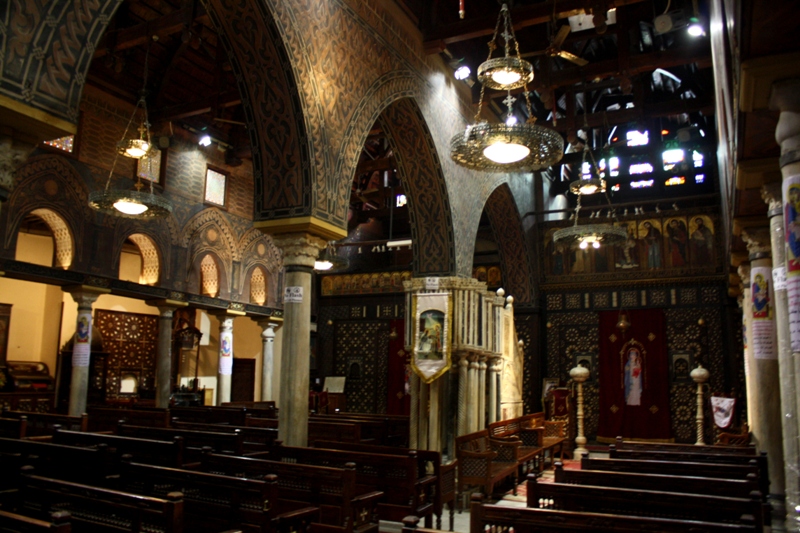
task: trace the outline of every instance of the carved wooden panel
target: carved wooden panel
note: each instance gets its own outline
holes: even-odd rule
[[[94,324],[102,335],[104,350],[109,353],[108,366],[108,374],[106,382],[106,395],[108,399],[121,398],[120,386],[123,375],[131,374],[137,379],[139,395],[146,391],[154,391],[155,381],[155,365],[157,349],[158,327],[158,316],[103,310],[96,310]]]

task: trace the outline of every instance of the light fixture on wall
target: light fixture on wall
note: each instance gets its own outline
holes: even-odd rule
[[[519,45],[516,39],[507,6],[503,3],[492,39],[488,44],[490,50],[488,59],[478,68],[478,77],[482,84],[480,97],[474,123],[467,126],[465,131],[457,134],[451,140],[451,159],[456,163],[469,169],[493,172],[507,172],[524,169],[537,170],[548,167],[560,160],[563,155],[563,140],[560,134],[548,128],[536,125],[527,85],[533,78],[533,69],[530,63],[520,58]],[[480,118],[486,87],[492,89],[507,90],[508,95],[504,102],[508,109],[506,123],[490,124]],[[522,87],[527,107],[528,121],[522,124],[512,120],[512,105],[516,100],[509,91]],[[505,42],[505,56],[491,59],[502,22],[504,30],[502,36]],[[512,44],[516,55],[510,55]]]
[[[122,138],[117,144],[117,151],[103,191],[93,191],[89,196],[89,207],[108,215],[126,218],[146,219],[169,216],[173,209],[173,205],[168,199],[156,195],[153,189],[153,180],[149,180],[149,191],[142,191],[146,186],[142,181],[141,173],[137,170],[136,179],[133,190],[112,190],[110,184],[119,155],[139,160],[146,160],[146,167],[149,167],[154,159],[153,154],[157,149],[152,144],[146,101],[146,90],[149,50],[148,44],[144,63],[143,86],[137,103],[129,120]],[[139,138],[128,138],[131,125],[138,114],[140,106],[143,112],[143,118],[139,128]],[[145,168],[144,172],[149,176],[155,175],[152,169]],[[152,40],[158,40],[155,35]]]
[[[314,270],[320,272],[331,270],[338,270],[347,268],[349,264],[348,260],[345,257],[339,256],[331,240],[315,262],[314,266]]]

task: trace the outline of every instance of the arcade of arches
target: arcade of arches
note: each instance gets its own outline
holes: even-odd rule
[[[455,79],[454,66],[484,53],[487,21],[442,19],[440,2],[361,0],[113,0],[98,2],[54,1],[54,8],[14,1],[4,13],[0,97],[0,372],[7,376],[16,360],[45,362],[58,390],[33,401],[41,408],[78,414],[94,403],[139,403],[164,407],[178,389],[202,390],[199,401],[274,400],[280,409],[280,440],[291,445],[307,444],[308,394],[331,377],[346,377],[342,400],[349,411],[402,414],[430,421],[411,441],[453,457],[453,437],[503,417],[542,411],[544,386],[571,389],[570,369],[580,364],[591,369],[583,388],[586,438],[598,448],[617,435],[689,443],[697,441],[696,390],[689,372],[699,364],[708,369],[701,438],[712,443],[715,432],[709,393],[735,399],[734,426],[749,425],[755,445],[769,453],[772,497],[800,509],[798,406],[800,337],[789,318],[800,311],[800,277],[794,278],[796,205],[783,196],[797,183],[800,137],[797,43],[780,36],[772,45],[755,36],[759,31],[778,36],[796,13],[788,0],[768,8],[754,2],[700,1],[701,12],[712,23],[700,46],[652,31],[652,13],[664,10],[665,1],[589,2],[566,0],[563,14],[554,1],[519,1],[520,39],[533,50],[545,49],[557,23],[574,25],[575,13],[607,5],[617,16],[606,34],[575,26],[565,43],[590,62],[579,68],[555,56],[536,55],[531,107],[512,103],[508,110],[562,132],[567,152],[562,163],[538,172],[480,173],[458,166],[449,158],[451,137],[472,122],[480,88]],[[101,188],[132,189],[141,170],[135,161],[116,155],[144,80],[152,138],[161,150],[152,189],[174,204],[168,217],[147,220],[106,215],[89,207],[88,196]],[[626,227],[626,243],[597,249],[556,242],[554,231],[575,223],[574,217]],[[587,199],[579,212],[567,181],[591,175],[592,167],[609,179],[609,195]],[[443,336],[420,311],[442,293],[449,326]],[[409,365],[432,332],[425,353],[444,355],[450,366]],[[642,350],[643,379],[634,383],[622,354]],[[506,117],[499,97],[488,97],[481,116],[492,122]],[[315,261],[331,252],[346,263],[325,274],[314,270]],[[20,392],[7,384],[0,404],[11,406]],[[89,379],[102,358],[106,382]],[[175,341],[185,331],[197,332],[194,343]],[[88,332],[90,358],[77,346]],[[476,394],[462,396],[467,374]]]

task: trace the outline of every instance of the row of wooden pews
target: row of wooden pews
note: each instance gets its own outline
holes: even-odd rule
[[[340,449],[314,449],[285,447],[277,439],[277,429],[236,425],[254,418],[242,415],[244,408],[195,408],[169,420],[162,409],[113,409],[117,423],[109,430],[110,413],[100,412],[100,421],[94,421],[91,410],[83,429],[103,429],[99,431],[72,431],[52,422],[49,434],[30,439],[0,439],[0,467],[5,472],[19,472],[3,479],[4,500],[0,501],[0,510],[43,521],[60,506],[71,511],[73,527],[81,520],[81,531],[91,529],[87,523],[106,524],[111,516],[128,516],[115,508],[134,496],[174,502],[182,516],[180,527],[212,532],[225,530],[366,533],[377,531],[378,519],[398,521],[410,514],[420,515],[430,527],[435,513],[440,527],[443,505],[449,504],[453,524],[452,507],[455,479],[454,464],[442,467],[438,453],[345,442],[331,443]],[[173,531],[174,527],[154,519],[143,525],[129,518],[120,518],[119,531]],[[98,503],[93,510],[65,496],[61,506],[52,495],[59,492],[89,494],[92,488],[100,490],[92,496]],[[9,413],[10,420],[25,421],[24,416],[37,417],[37,413]],[[47,480],[62,488],[42,491],[43,480]],[[74,429],[73,420],[60,420]]]
[[[757,454],[753,446],[745,446],[734,449],[728,447],[628,442],[618,438],[607,459],[583,457],[580,470],[566,470],[561,462],[556,462],[554,483],[542,483],[534,473],[527,477],[527,508],[512,508],[484,503],[482,495],[474,495],[471,507],[471,533],[513,530],[517,533],[594,531],[598,532],[677,531],[707,532],[740,531],[762,532],[771,528],[771,508],[765,496],[769,486],[765,456]],[[418,531],[417,521],[409,519],[404,525],[404,533]]]

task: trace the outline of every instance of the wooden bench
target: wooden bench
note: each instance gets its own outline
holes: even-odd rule
[[[518,441],[512,442],[494,439],[489,436],[488,429],[458,437],[455,441],[458,470],[458,485],[457,492],[459,496],[464,494],[464,488],[470,485],[476,485],[481,486],[484,494],[491,497],[495,485],[508,478],[513,478],[513,489],[515,496],[518,479],[518,470],[520,462],[517,450],[521,443]]]
[[[749,498],[737,498],[696,494],[677,493],[653,490],[630,489],[600,486],[575,485],[556,483],[538,483],[535,475],[529,475],[527,482],[527,506],[533,508],[546,508],[559,510],[659,517],[722,523],[743,523],[741,518],[745,515],[745,523],[754,522],[757,527],[763,527],[765,519],[760,493],[756,492]]]
[[[310,419],[308,425],[308,442],[313,442],[316,440],[332,440],[340,442],[357,443],[362,443],[361,427],[359,423],[355,422],[333,422],[316,420]],[[248,417],[246,420],[246,427],[277,429],[279,421],[275,419]]]
[[[108,408],[88,407],[88,430],[94,432],[115,432],[118,424],[121,420],[128,424],[138,426],[162,428],[169,428],[170,417],[169,410],[165,409],[122,409]]]
[[[35,518],[46,520],[55,511],[68,511],[71,516],[72,527],[78,531],[98,532],[117,531],[142,532],[159,531],[166,533],[179,533],[183,531],[184,508],[183,495],[178,492],[166,493],[163,498],[149,497],[35,475],[33,467],[24,467],[20,480],[21,484],[17,492],[9,495],[6,504],[10,505],[14,512]]]
[[[474,494],[470,511],[470,533],[501,532],[508,532],[512,530],[516,533],[547,533],[551,532],[568,533],[639,533],[646,531],[665,533],[756,533],[757,529],[753,521],[743,516],[741,524],[716,523],[629,515],[532,508],[521,508],[483,504],[479,496]],[[413,518],[403,529],[403,533],[416,533],[411,524],[417,519]]]
[[[509,442],[520,441],[518,452],[522,474],[527,474],[535,469],[541,472],[544,468],[544,456],[546,451],[543,445],[544,428],[522,428],[518,419],[490,423],[487,429],[491,438]],[[554,464],[555,447],[562,448],[560,443],[549,446],[552,460]]]
[[[153,428],[137,426],[130,426],[121,422],[117,428],[117,435],[131,437],[171,442],[177,437],[182,437],[184,442],[184,462],[195,462],[199,460],[205,447],[219,453],[225,453],[235,455],[244,455],[244,439],[242,434],[236,430],[232,432],[221,432],[200,431],[172,428]]]
[[[18,475],[22,467],[29,465],[36,467],[38,473],[45,476],[74,481],[98,483],[107,475],[108,453],[105,445],[100,445],[95,450],[27,440],[0,438],[0,470],[3,474],[0,478],[0,489],[10,489],[19,485]]]
[[[683,451],[669,451],[634,449],[617,450],[615,445],[609,445],[609,459],[648,460],[705,463],[737,465],[757,465],[760,489],[765,498],[769,493],[769,484],[770,486],[766,452],[757,455],[745,454],[741,455],[726,453],[695,453]]]
[[[206,424],[187,422],[181,422],[176,418],[171,422],[171,427],[178,429],[183,429],[197,431],[232,433],[236,432],[241,433],[244,441],[243,447],[245,453],[267,451],[275,446],[280,445],[281,441],[278,438],[278,429],[243,426],[237,426]]]
[[[436,497],[434,511],[436,518],[436,528],[441,530],[441,522],[444,506],[448,505],[450,516],[450,531],[454,530],[454,519],[456,488],[456,461],[445,465],[441,465],[441,454],[435,451],[421,450],[415,450],[418,458],[418,476],[423,477],[427,475],[429,463],[432,468],[433,474],[436,478]],[[322,448],[378,454],[407,456],[412,450],[407,448],[400,448],[392,446],[384,446],[365,444],[344,443],[332,441],[314,441],[313,446],[317,448]]]
[[[704,445],[672,443],[656,443],[628,440],[624,440],[623,437],[617,437],[615,444],[616,450],[638,450],[647,451],[682,452],[712,454],[757,455],[758,453],[754,444],[738,446]]]
[[[564,422],[546,421],[543,413],[534,413],[519,417],[492,423],[487,427],[492,438],[517,438],[523,442],[523,447],[528,449],[541,448],[538,461],[540,471],[544,469],[547,454],[549,454],[551,466],[556,462],[556,454],[563,463],[566,440],[565,426]]]
[[[11,533],[70,533],[71,529],[70,519],[71,519],[70,513],[65,511],[58,511],[51,513],[47,520],[41,520],[6,511],[0,510],[0,531]]]
[[[235,402],[227,402],[222,404],[222,407],[233,407],[246,408],[250,416],[258,418],[270,418],[277,419],[279,416],[279,410],[276,406],[274,401],[239,401]]]
[[[196,468],[200,471],[229,476],[256,479],[263,479],[270,475],[276,475],[280,499],[284,508],[300,508],[312,505],[320,508],[320,524],[315,524],[314,529],[320,529],[334,533],[376,533],[378,529],[378,501],[383,498],[383,493],[375,491],[360,495],[356,489],[356,477],[355,464],[349,463],[344,469],[287,463],[242,457],[234,457],[208,453],[203,455],[201,462]],[[323,524],[325,528],[316,528]]]
[[[1,416],[4,418],[17,418],[26,417],[27,421],[26,437],[32,437],[52,435],[54,426],[59,425],[61,428],[73,431],[88,431],[88,414],[84,414],[78,417],[59,414],[4,410]]]
[[[131,455],[134,462],[164,466],[179,467],[184,464],[184,444],[183,437],[177,436],[171,441],[164,441],[122,436],[68,431],[56,428],[52,441],[52,443],[85,448],[96,448],[100,446],[105,446],[109,455],[116,461],[120,460],[123,455]]]
[[[188,470],[133,463],[124,461],[119,476],[109,479],[109,483],[115,488],[145,495],[159,497],[167,493],[176,491],[184,493],[185,523],[187,531],[220,531],[233,528],[249,532],[259,532],[278,531],[284,533],[303,533],[311,522],[318,523],[320,518],[319,508],[310,506],[299,509],[285,509],[281,506],[276,475],[267,476],[262,480],[232,477]]]
[[[758,476],[759,472],[758,466],[754,460],[751,464],[741,465],[695,462],[682,462],[655,460],[616,459],[594,458],[584,455],[581,460],[581,470],[596,470],[622,472],[633,472],[685,476],[692,476],[735,479],[748,479],[749,473]],[[762,483],[759,479],[759,488]]]
[[[10,418],[0,418],[0,438],[22,439],[26,436],[27,424],[27,418],[23,416],[18,419]]]
[[[331,414],[315,414],[310,416],[310,421],[316,421],[340,423],[356,423],[360,425],[360,433],[362,441],[378,445],[388,446],[407,447],[410,428],[409,417],[404,415],[385,415],[339,412]]]
[[[420,476],[418,470],[418,458],[415,451],[410,451],[407,456],[376,454],[327,449],[278,446],[268,453],[251,455],[253,457],[309,465],[325,466],[343,469],[349,463],[356,463],[356,489],[360,494],[375,491],[383,492],[385,496],[378,506],[379,519],[399,522],[404,517],[411,514],[424,518],[431,516],[435,506],[436,477],[432,475]]]
[[[247,408],[241,407],[173,407],[169,409],[170,419],[175,418],[184,422],[191,422],[209,424],[224,424],[238,426],[245,426],[249,414]]]

